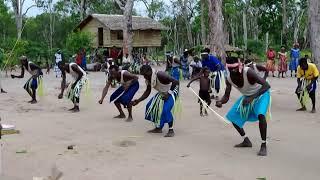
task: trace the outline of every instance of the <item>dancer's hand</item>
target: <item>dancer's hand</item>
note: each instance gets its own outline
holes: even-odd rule
[[[306,86],[307,91],[309,92],[311,90],[312,86],[312,84],[310,84]]]
[[[297,94],[298,94],[302,91],[301,87],[297,87],[296,91],[294,92]]]
[[[15,77],[16,76],[11,74],[11,78],[14,79]]]
[[[222,102],[220,101],[216,101],[216,107],[221,108],[222,108]]]
[[[103,100],[99,100],[98,103],[101,104],[103,103]]]
[[[58,96],[58,99],[62,99],[63,98],[63,94],[61,92]]]
[[[135,106],[140,103],[139,102],[138,100],[133,100],[135,101],[132,101],[129,103],[133,106]]]
[[[251,103],[252,102],[254,98],[253,98],[250,96],[246,97],[243,99],[243,105],[247,105]]]

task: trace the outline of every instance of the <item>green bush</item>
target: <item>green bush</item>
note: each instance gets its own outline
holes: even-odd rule
[[[68,35],[66,42],[66,47],[69,55],[70,54],[76,54],[79,50],[83,49],[83,48],[87,50],[91,47],[92,43],[93,36],[92,35],[90,32],[85,32],[80,31],[76,32],[73,32]]]

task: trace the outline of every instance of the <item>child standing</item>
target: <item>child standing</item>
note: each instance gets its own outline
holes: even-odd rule
[[[209,77],[210,71],[209,69],[205,67],[199,75],[199,76],[194,78],[188,83],[187,87],[190,87],[190,84],[195,81],[198,80],[200,80],[200,85],[199,96],[209,107],[211,103],[210,93],[212,92],[210,86],[210,81]],[[204,108],[204,115],[203,112],[203,104],[201,100],[199,98],[200,108],[200,116],[207,116],[208,114],[206,108]]]

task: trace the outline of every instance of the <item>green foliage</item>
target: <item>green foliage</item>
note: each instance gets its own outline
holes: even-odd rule
[[[73,54],[74,54],[81,50],[82,49],[89,49],[91,46],[92,40],[93,38],[91,33],[87,32],[77,31],[79,32],[73,32],[68,35],[66,42],[66,47],[68,51],[68,53]]]

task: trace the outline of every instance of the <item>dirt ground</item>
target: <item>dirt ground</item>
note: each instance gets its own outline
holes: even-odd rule
[[[153,135],[145,132],[154,126],[149,122],[144,120],[144,112],[146,101],[134,108],[134,121],[129,123],[112,117],[118,115],[114,106],[107,101],[113,89],[111,89],[103,105],[98,104],[102,89],[105,83],[105,73],[89,73],[92,93],[90,98],[81,98],[81,112],[77,114],[70,113],[66,110],[72,107],[72,103],[66,99],[58,101],[59,86],[60,80],[55,78],[54,73],[45,76],[46,96],[35,105],[31,105],[27,103],[30,99],[22,87],[28,76],[23,79],[2,79],[3,86],[9,93],[0,95],[0,115],[3,123],[14,124],[21,134],[4,136],[3,155],[2,162],[4,175],[21,180],[30,180],[34,177],[48,176],[54,164],[63,172],[63,180],[161,180],[165,179],[176,180],[251,180],[258,178],[265,178],[269,180],[283,180],[320,179],[320,158],[319,154],[320,144],[320,120],[319,115],[320,111],[319,102],[317,106],[319,112],[315,114],[307,112],[296,112],[298,105],[294,92],[296,85],[296,79],[292,78],[281,79],[275,78],[269,78],[272,89],[272,119],[268,124],[268,157],[258,157],[256,154],[260,147],[260,137],[257,123],[247,123],[245,129],[254,145],[252,149],[236,149],[232,146],[243,140],[231,126],[221,122],[211,113],[209,117],[201,118],[199,114],[199,105],[195,96],[185,87],[187,82],[182,82],[181,96],[183,105],[182,117],[176,120],[175,125],[176,136],[172,138],[164,138],[162,134]],[[224,115],[239,96],[237,90],[233,89],[232,96],[228,104],[221,109],[212,108]],[[136,96],[141,95],[145,89],[144,80],[140,77],[141,87]],[[75,145],[74,150],[67,150],[68,145]],[[27,153],[15,153],[24,149]],[[197,90],[197,82],[192,85]]]

